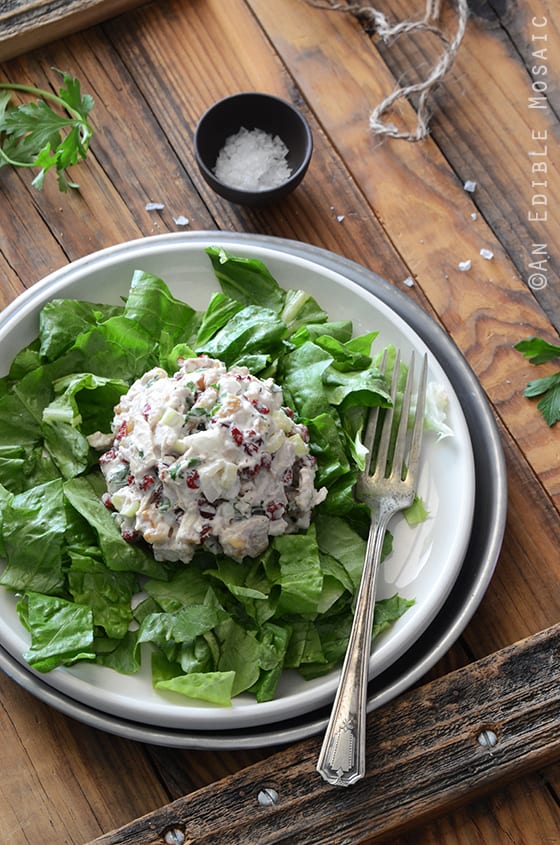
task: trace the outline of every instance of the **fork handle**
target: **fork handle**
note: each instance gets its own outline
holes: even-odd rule
[[[377,575],[386,528],[394,511],[391,507],[381,510],[376,521],[371,524],[350,637],[333,706],[316,767],[325,781],[335,786],[350,786],[365,775],[365,744],[368,672],[371,644]]]

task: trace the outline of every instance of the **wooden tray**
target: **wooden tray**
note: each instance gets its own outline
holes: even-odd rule
[[[4,0],[0,5],[0,61],[6,60],[74,32],[88,27],[140,5],[147,0]]]
[[[469,801],[495,787],[556,760],[560,753],[560,625],[556,625],[406,694],[368,716],[367,777],[348,788],[327,786],[314,769],[322,738],[317,736],[293,745],[248,768],[190,794],[113,832],[99,837],[88,845],[160,845],[164,842],[192,845],[255,845],[305,843],[309,845],[330,845],[334,842],[366,845],[396,834]]]

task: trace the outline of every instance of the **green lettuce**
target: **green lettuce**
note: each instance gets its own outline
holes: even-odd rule
[[[162,279],[139,270],[133,276],[128,295],[118,307],[58,298],[44,305],[39,318],[39,336],[17,354],[6,377],[0,380],[0,552],[5,558],[0,585],[19,595],[18,614],[32,641],[24,658],[41,673],[85,659],[126,674],[138,672],[148,650],[155,689],[228,707],[233,697],[245,691],[260,701],[272,700],[283,672],[289,668],[311,678],[329,671],[342,659],[347,645],[370,519],[368,509],[354,499],[353,488],[364,457],[361,435],[369,407],[389,404],[386,382],[369,352],[375,333],[354,337],[349,321],[333,321],[306,291],[282,289],[262,262],[233,256],[220,248],[206,250],[221,289],[211,297],[207,308],[199,311],[174,297]],[[317,462],[317,484],[328,490],[307,531],[276,537],[262,556],[241,561],[200,551],[189,565],[156,561],[145,544],[125,541],[102,499],[106,486],[88,437],[110,432],[114,407],[133,381],[155,365],[174,373],[181,356],[213,355],[229,365],[244,364],[261,377],[272,376],[282,385],[285,402],[309,431],[311,451]],[[377,603],[373,636],[378,636],[405,612],[410,603],[397,596]],[[385,554],[390,553],[391,537],[387,534]]]

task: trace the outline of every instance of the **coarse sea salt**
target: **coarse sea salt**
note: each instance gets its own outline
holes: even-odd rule
[[[231,187],[247,191],[258,191],[274,188],[285,182],[293,173],[287,163],[288,148],[278,136],[273,136],[260,129],[249,130],[243,126],[237,133],[228,137],[218,156],[214,172],[219,180]]]

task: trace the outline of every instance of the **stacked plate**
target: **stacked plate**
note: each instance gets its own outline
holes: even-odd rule
[[[378,597],[389,597],[396,592],[416,602],[377,642],[371,658],[369,709],[385,703],[419,679],[458,638],[475,611],[489,583],[501,546],[506,514],[506,481],[503,456],[493,417],[478,382],[452,341],[430,317],[398,290],[365,268],[331,253],[302,243],[261,236],[216,232],[166,234],[134,241],[93,254],[55,272],[23,294],[0,315],[0,367],[4,373],[18,350],[37,335],[37,314],[47,300],[60,296],[117,304],[127,293],[133,271],[141,269],[162,277],[175,295],[197,308],[205,308],[217,284],[204,247],[219,245],[235,255],[261,259],[284,288],[305,288],[334,319],[352,319],[356,334],[379,330],[375,345],[380,349],[390,342],[400,347],[405,361],[412,351],[429,352],[429,380],[444,388],[449,401],[447,420],[454,434],[438,442],[435,437],[426,437],[418,490],[429,510],[429,519],[413,529],[402,519],[393,522],[394,551],[384,564]],[[296,740],[321,731],[325,727],[338,678],[337,672],[307,683],[294,673],[285,673],[276,700],[258,705],[250,696],[239,696],[230,709],[192,704],[174,694],[163,695],[153,690],[148,670],[130,678],[96,665],[82,664],[40,675],[31,670],[22,658],[29,641],[18,620],[13,596],[3,591],[0,595],[0,667],[34,695],[63,712],[90,725],[132,739],[176,747],[209,749],[265,746]]]

